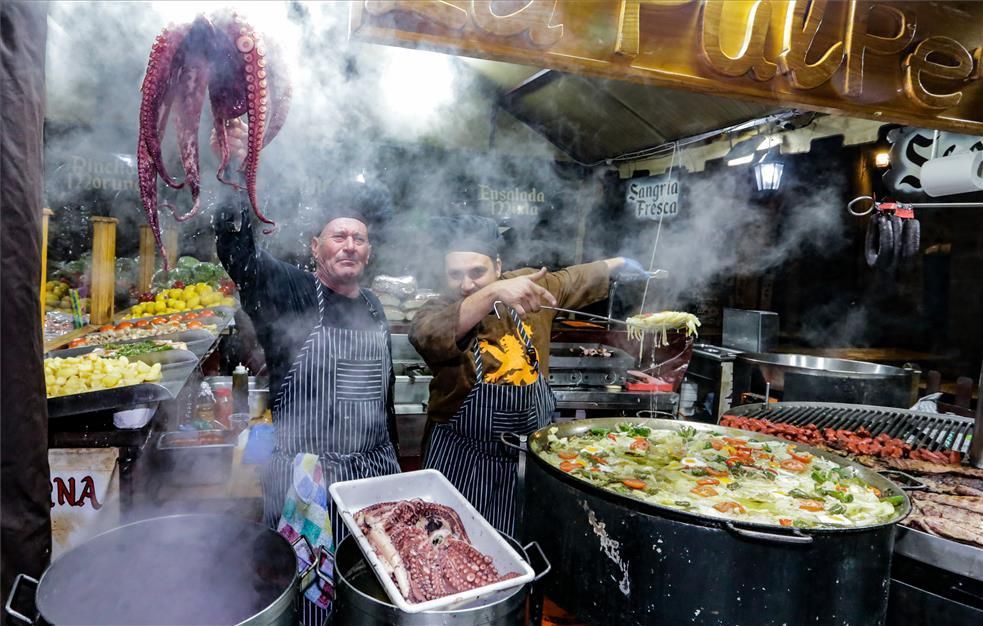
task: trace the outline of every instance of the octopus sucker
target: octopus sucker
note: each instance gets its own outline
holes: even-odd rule
[[[492,559],[472,546],[458,514],[451,507],[415,499],[395,502],[383,502],[360,510],[354,517],[383,563],[385,569],[407,600],[417,603],[435,599],[518,576],[515,572],[500,574],[492,563]]]
[[[278,48],[267,41],[238,14],[225,11],[208,16],[200,15],[190,24],[169,25],[154,39],[141,91],[137,156],[141,199],[159,249],[163,255],[157,211],[160,206],[171,209],[179,222],[188,219],[198,213],[201,175],[197,135],[206,91],[209,98],[213,119],[211,145],[221,163],[215,177],[222,183],[246,192],[255,215],[266,224],[276,226],[261,210],[257,191],[260,151],[278,134],[284,123],[291,95],[289,79]],[[173,112],[181,161],[186,178],[179,182],[165,168],[161,145],[168,120]],[[158,204],[157,177],[175,189],[189,188],[192,208],[183,212],[170,203]],[[243,172],[244,181],[230,180],[228,168]],[[244,129],[242,142],[238,136],[240,129]]]

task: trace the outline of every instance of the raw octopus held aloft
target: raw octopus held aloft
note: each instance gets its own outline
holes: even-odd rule
[[[137,155],[141,199],[160,251],[164,253],[158,218],[157,177],[174,189],[189,188],[192,202],[191,208],[183,213],[166,203],[178,221],[188,220],[199,211],[200,180],[198,132],[205,94],[207,89],[213,118],[212,145],[221,163],[216,174],[219,181],[240,190],[245,189],[256,216],[265,223],[275,225],[260,209],[256,188],[260,152],[276,135],[284,124],[289,107],[291,90],[286,70],[275,47],[236,13],[223,12],[212,16],[199,15],[192,23],[166,27],[154,42],[142,88]],[[161,143],[173,107],[175,116],[175,127],[185,178],[180,181],[171,176],[164,165]],[[238,134],[243,126],[246,138],[244,154],[230,145],[229,133]],[[235,168],[239,174],[230,176],[229,168]],[[241,119],[244,115],[248,121],[245,125]]]

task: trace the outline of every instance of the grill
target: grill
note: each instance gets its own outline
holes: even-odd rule
[[[864,427],[875,437],[882,433],[901,440],[913,447],[936,451],[953,449],[967,456],[975,420],[967,417],[926,413],[909,410],[874,406],[828,403],[798,402],[781,402],[783,403],[752,404],[733,407],[727,411],[728,415],[769,420],[778,423],[786,423],[802,427],[812,424],[821,429],[827,428],[855,430]]]

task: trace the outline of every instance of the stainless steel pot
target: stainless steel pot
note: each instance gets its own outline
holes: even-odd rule
[[[540,456],[551,428],[558,428],[557,437],[580,434],[594,427],[611,429],[626,418],[602,418],[568,422],[541,429],[529,437],[524,496],[524,539],[538,541],[549,559],[570,563],[543,580],[546,595],[587,623],[608,624],[696,623],[714,626],[804,624],[882,625],[886,611],[889,575],[897,522],[910,512],[910,504],[900,487],[878,474],[835,455],[805,446],[798,447],[847,467],[887,495],[904,495],[904,503],[895,518],[884,524],[856,529],[797,529],[716,518],[656,505],[611,492],[558,470]],[[629,421],[658,429],[678,429],[684,426],[746,437],[745,431],[694,422],[637,418]],[[788,445],[780,439],[754,433],[754,438]]]
[[[190,514],[147,519],[113,529],[91,539],[61,556],[44,572],[39,581],[20,575],[6,605],[8,614],[27,623],[43,622],[55,625],[90,624],[223,624],[288,626],[295,623],[295,609],[301,577],[297,572],[295,554],[288,541],[266,526],[231,516]],[[34,619],[13,609],[11,603],[16,595],[17,583],[37,582]]]
[[[340,543],[335,554],[336,594],[333,619],[334,624],[348,626],[440,626],[448,623],[457,626],[526,626],[527,600],[533,583],[502,591],[487,598],[480,599],[466,606],[444,611],[430,611],[412,614],[401,611],[391,603],[353,537],[349,536]],[[510,537],[501,535],[528,560],[530,548],[535,547],[542,557],[542,553],[538,545],[530,544],[523,547]],[[550,571],[548,561],[544,570],[538,573],[534,582]]]
[[[811,401],[838,402],[907,408],[916,402],[920,371],[909,367],[902,368],[866,362],[795,354],[743,353],[736,356],[734,368],[734,394],[735,404],[740,402],[741,393],[749,392],[771,397],[773,392],[780,392],[784,401]]]

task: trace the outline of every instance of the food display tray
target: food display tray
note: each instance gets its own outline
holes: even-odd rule
[[[236,439],[232,432],[219,430],[205,431],[172,431],[163,433],[159,438],[156,445],[157,455],[161,463],[162,474],[165,481],[172,485],[181,486],[192,486],[222,484],[227,482],[231,473]],[[217,435],[221,442],[201,443],[198,438],[203,434]]]
[[[334,483],[328,488],[340,516],[354,537],[393,604],[408,614],[450,608],[461,608],[506,589],[522,585],[534,579],[535,573],[531,566],[505,541],[494,527],[484,519],[463,495],[438,470],[427,469],[418,471]],[[380,559],[355,520],[355,514],[364,508],[380,502],[419,499],[448,506],[457,512],[474,547],[491,558],[495,567],[500,573],[519,572],[519,576],[467,591],[420,603],[409,603],[386,572]]]
[[[235,309],[223,306],[216,306],[212,307],[206,307],[202,309],[197,309],[193,311],[186,311],[182,313],[193,313],[202,311],[207,309],[215,314],[214,323],[216,327],[215,334],[219,334],[234,320]],[[160,315],[152,315],[124,320],[118,321],[126,321],[134,323],[140,320],[151,320],[157,317],[168,317],[176,314],[162,314]],[[214,322],[202,322],[211,325]]]
[[[166,340],[185,343],[187,351],[194,353],[199,358],[207,353],[217,340],[217,335],[204,329],[191,329],[171,334],[112,342],[116,344],[129,344],[152,340]],[[56,350],[46,353],[45,357],[59,357],[63,358],[83,355],[103,347],[104,345],[90,345]]]
[[[114,409],[124,409],[139,405],[175,399],[198,364],[198,357],[192,352],[185,350],[172,350],[127,357],[132,361],[142,361],[150,365],[161,363],[161,380],[155,383],[146,383],[47,398],[48,418],[61,418],[81,414]],[[58,355],[53,352],[47,356],[79,356],[77,355]]]

